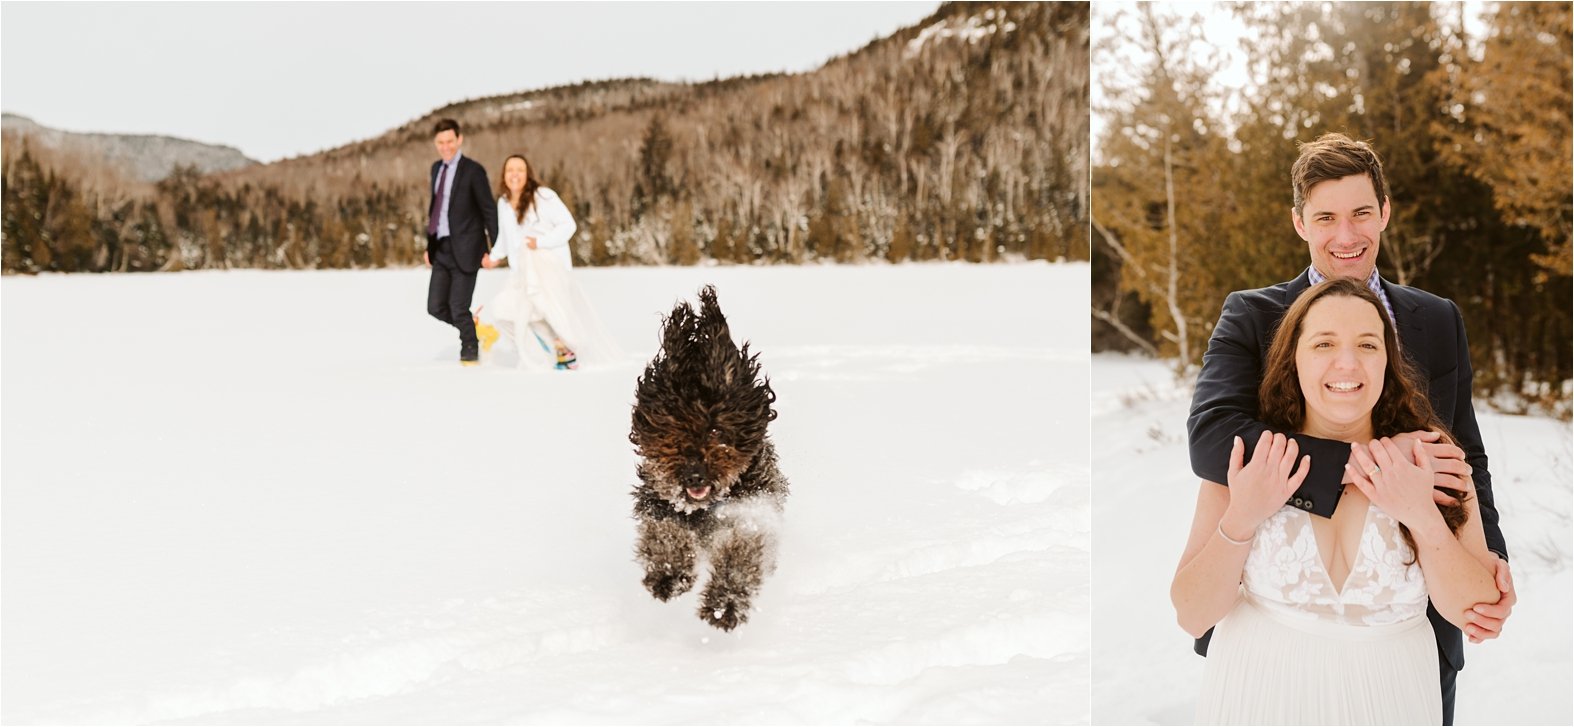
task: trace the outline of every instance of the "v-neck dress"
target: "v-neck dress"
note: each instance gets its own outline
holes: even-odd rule
[[[1428,599],[1422,572],[1396,521],[1374,505],[1368,507],[1351,571],[1342,586],[1333,582],[1317,544],[1309,514],[1288,505],[1264,522],[1255,534],[1243,572],[1242,595],[1234,608],[1216,627],[1210,644],[1197,714],[1197,724],[1441,724],[1442,717],[1436,642],[1426,614]]]

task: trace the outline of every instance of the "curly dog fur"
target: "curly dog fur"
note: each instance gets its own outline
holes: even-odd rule
[[[642,583],[656,599],[666,601],[692,589],[703,560],[711,572],[700,597],[699,618],[727,632],[748,620],[751,604],[765,577],[774,571],[778,524],[788,490],[766,430],[775,415],[775,395],[747,343],[740,349],[734,343],[712,286],[700,290],[699,311],[680,301],[663,321],[662,346],[637,382],[630,438],[641,460],[637,472],[640,482],[634,489],[634,516],[638,523],[637,559],[646,572]]]

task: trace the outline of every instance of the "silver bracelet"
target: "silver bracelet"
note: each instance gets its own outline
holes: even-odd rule
[[[1217,534],[1228,543],[1238,546],[1248,545],[1252,542],[1250,539],[1243,541],[1236,540],[1225,534],[1222,528],[1222,520],[1216,527]]]

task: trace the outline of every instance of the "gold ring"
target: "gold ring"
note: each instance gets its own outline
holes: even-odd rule
[[[1372,469],[1366,473],[1369,478],[1376,474],[1380,472],[1380,467],[1374,465]]]

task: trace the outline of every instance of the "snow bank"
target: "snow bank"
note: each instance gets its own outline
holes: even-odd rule
[[[506,366],[506,350],[478,369],[459,368],[454,334],[424,314],[425,271],[254,272],[7,278],[3,286],[3,586],[4,722],[345,723],[1087,723],[1090,712],[1087,265],[1036,265],[575,270],[629,360],[594,371],[525,373]],[[706,282],[716,283],[735,335],[752,340],[780,398],[772,433],[794,492],[787,505],[781,562],[749,624],[726,635],[698,621],[694,593],[664,605],[644,594],[632,556],[633,457],[626,437],[635,375],[654,348],[660,315]],[[501,286],[503,271],[483,272],[477,303]]]

